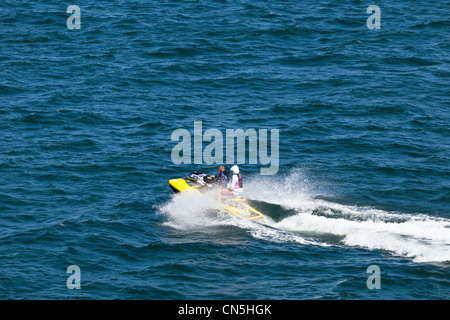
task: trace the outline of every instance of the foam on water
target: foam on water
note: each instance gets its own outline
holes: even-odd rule
[[[173,196],[171,200],[159,208],[159,213],[167,215],[167,226],[183,230],[203,230],[225,225],[238,227],[247,230],[252,237],[278,243],[294,243],[323,246],[338,245],[357,247],[373,250],[384,250],[396,255],[412,258],[414,262],[450,261],[450,223],[448,219],[432,217],[424,214],[406,214],[381,210],[375,208],[344,205],[315,198],[310,192],[309,183],[300,171],[293,171],[285,179],[265,178],[263,184],[260,179],[246,181],[247,198],[278,205],[287,213],[276,221],[270,218],[272,212],[263,212],[268,216],[257,222],[243,220],[221,213],[221,208],[213,193],[203,195],[197,194],[178,194]],[[341,240],[337,243],[328,241],[330,235]]]
[[[330,234],[343,237],[341,242],[345,245],[365,248],[373,250],[386,250],[396,255],[410,257],[416,262],[450,261],[450,219],[438,218],[423,214],[407,214],[396,212],[390,212],[369,207],[349,206],[318,199],[308,193],[307,181],[300,171],[295,171],[283,180],[269,182],[270,187],[264,190],[264,184],[253,182],[248,189],[253,190],[249,198],[258,199],[277,204],[296,213],[272,224],[273,228],[294,232],[306,232],[318,234]]]
[[[328,233],[343,236],[342,242],[347,245],[375,249],[387,250],[395,254],[413,258],[417,262],[440,261],[450,261],[450,222],[443,219],[435,219],[431,217],[419,216],[420,217],[409,216],[406,221],[398,222],[383,221],[383,217],[391,218],[389,213],[380,212],[381,219],[354,220],[340,217],[318,216],[311,212],[300,212],[295,215],[284,219],[273,226],[283,230],[323,233]],[[375,216],[372,208],[366,208],[370,216]],[[353,210],[350,208],[342,207],[343,211]],[[354,212],[354,216],[360,215],[359,210]],[[336,208],[336,204],[329,205]]]
[[[202,194],[191,192],[193,193],[184,193],[174,194],[171,200],[158,208],[158,213],[166,216],[167,218],[165,225],[178,229],[187,230],[200,229],[203,227],[213,226],[222,223],[221,219],[217,214],[221,209],[220,203],[213,198],[210,194]]]
[[[215,228],[225,226],[234,226],[248,231],[253,237],[264,240],[278,243],[293,242],[304,244],[311,244],[322,245],[294,233],[274,228],[275,223],[270,217],[266,216],[257,222],[237,218],[228,214],[224,213],[222,207],[217,200],[216,193],[213,191],[202,194],[194,193],[184,193],[174,194],[168,202],[158,208],[158,213],[166,217],[166,221],[163,225],[184,231],[191,231],[212,232]]]

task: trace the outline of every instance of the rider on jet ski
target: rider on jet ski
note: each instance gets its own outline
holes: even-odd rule
[[[216,175],[208,175],[201,173],[195,172],[193,173],[197,175],[196,176],[200,177],[207,186],[211,186],[215,185],[221,188],[227,188],[227,185],[229,181],[229,177],[228,176],[230,172],[225,170],[225,166],[220,166],[218,169],[218,174]]]
[[[220,166],[218,169],[218,173],[214,178],[215,181],[218,186],[223,189],[223,188],[227,188],[227,186],[229,179],[228,177],[229,171],[226,171],[224,166]]]
[[[242,177],[239,172],[239,166],[235,165],[231,167],[232,177],[228,184],[228,186],[224,188],[222,188],[222,194],[235,195],[240,195],[243,191],[243,181]]]

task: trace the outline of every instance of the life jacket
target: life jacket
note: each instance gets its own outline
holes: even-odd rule
[[[229,179],[227,174],[223,172],[222,172],[215,176],[216,183],[222,187],[226,187],[227,184]]]
[[[243,178],[240,173],[235,175],[239,176],[238,177],[238,184],[239,188],[243,188]]]

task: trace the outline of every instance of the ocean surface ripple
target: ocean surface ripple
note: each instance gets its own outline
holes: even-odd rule
[[[0,299],[450,299],[450,71],[449,2],[431,1],[398,2],[378,1],[381,12],[381,29],[367,29],[367,4],[362,2],[230,0],[150,1],[75,1],[81,10],[81,29],[67,29],[67,5],[58,1],[2,1],[0,5],[0,268]],[[173,164],[171,133],[181,127],[193,132],[194,121],[203,121],[203,129],[279,129],[279,165],[277,176],[260,176],[260,164],[241,164],[247,196],[266,216],[262,224],[220,215],[212,200],[172,194],[167,181],[197,170],[215,174],[217,165]],[[81,290],[68,290],[66,269],[73,264],[81,269]],[[366,284],[370,264],[381,267],[381,289],[369,290]]]

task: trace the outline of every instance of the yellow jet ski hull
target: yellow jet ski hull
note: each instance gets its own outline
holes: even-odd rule
[[[221,203],[223,207],[225,212],[232,215],[243,219],[250,220],[257,220],[263,218],[263,214],[252,207],[248,204],[245,198],[224,198]],[[172,179],[168,181],[171,188],[176,192],[192,192],[201,193],[200,190],[205,187],[198,183],[194,180],[187,178],[181,178],[177,179]]]
[[[225,204],[223,204],[225,212],[235,216],[241,218],[248,220],[257,220],[263,218],[263,214],[247,204],[247,200],[244,198],[234,198],[227,200],[225,200]]]
[[[186,178],[181,178],[177,179],[172,179],[168,182],[171,187],[175,192],[194,191],[198,192],[200,191],[196,190],[200,188],[200,186],[196,185],[193,181]]]

